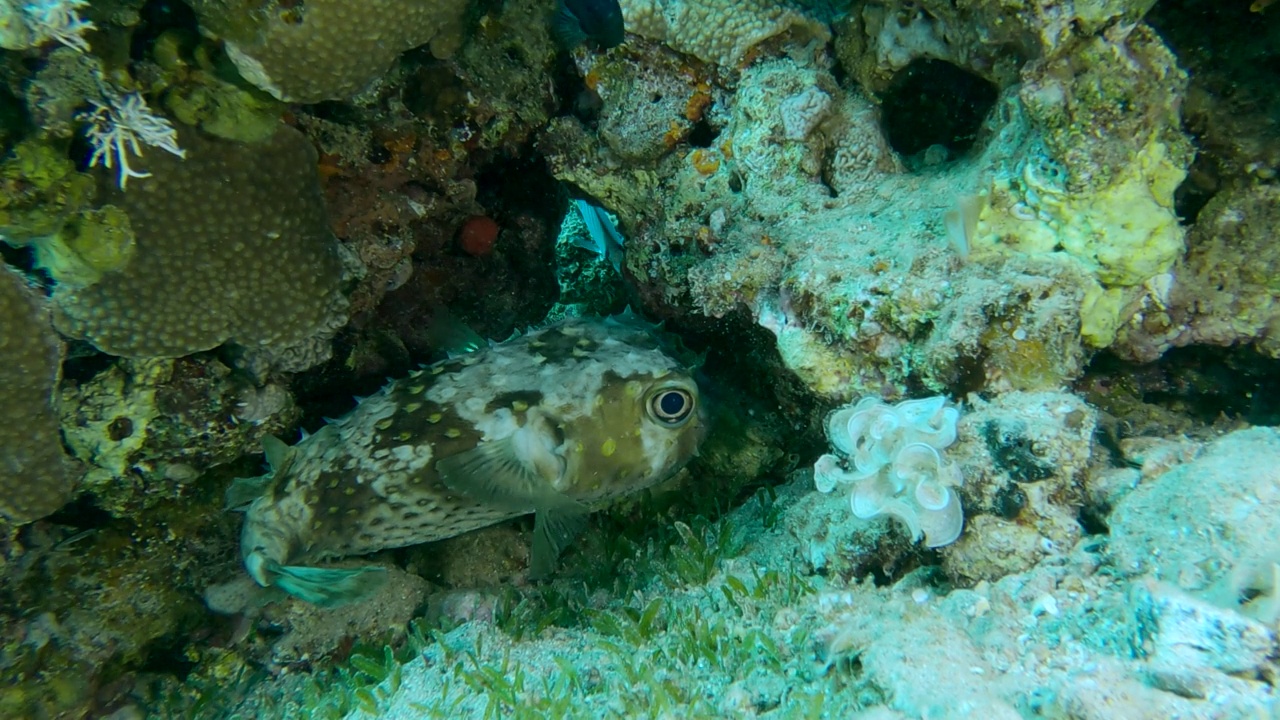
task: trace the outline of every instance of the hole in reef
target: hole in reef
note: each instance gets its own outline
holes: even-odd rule
[[[719,130],[715,129],[704,119],[697,122],[693,127],[688,137],[688,142],[694,147],[709,148],[719,135]]]
[[[151,0],[142,7],[139,13],[141,21],[130,37],[130,58],[136,61],[147,60],[159,36],[169,29],[184,29],[194,44],[198,36],[198,20],[193,10],[186,3],[179,0]]]
[[[83,494],[54,513],[44,520],[55,525],[63,525],[82,530],[89,530],[107,527],[113,522],[112,516],[95,504],[91,496],[87,494]]]
[[[1127,416],[1124,409],[1136,401],[1162,407],[1208,425],[1226,418],[1244,421],[1253,425],[1280,425],[1280,360],[1269,357],[1250,346],[1228,348],[1193,346],[1171,349],[1155,362],[1140,365],[1124,361],[1109,353],[1103,352],[1091,362],[1083,379],[1077,384],[1090,402],[1124,420]]]
[[[937,60],[915,60],[896,74],[883,99],[883,121],[889,143],[893,149],[905,158],[922,155],[924,161],[932,164],[940,160],[954,159],[968,151],[973,145],[983,121],[996,101],[999,92],[994,84],[949,62]]]
[[[115,365],[116,358],[98,351],[88,343],[83,341],[71,341],[67,344],[68,349],[63,364],[63,380],[81,383],[88,382],[102,372]]]

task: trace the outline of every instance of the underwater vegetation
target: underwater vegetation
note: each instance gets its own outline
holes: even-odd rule
[[[1280,258],[1272,237],[1280,211],[1279,11],[1270,2],[831,0],[0,0],[0,718],[588,718],[679,717],[1068,718],[1271,717],[1280,713],[1280,361]]]

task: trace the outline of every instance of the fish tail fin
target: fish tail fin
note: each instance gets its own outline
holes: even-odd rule
[[[381,587],[387,578],[386,568],[376,566],[369,566],[353,568],[323,568],[303,566],[289,566],[273,565],[274,584],[295,597],[322,607],[335,607],[365,599]]]

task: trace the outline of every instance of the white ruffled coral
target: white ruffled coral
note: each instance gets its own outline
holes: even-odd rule
[[[851,485],[850,502],[855,516],[865,519],[885,514],[901,519],[916,542],[923,536],[927,547],[941,547],[957,540],[963,527],[963,510],[955,488],[964,481],[956,464],[944,461],[941,451],[955,442],[959,410],[942,396],[906,401],[891,406],[872,396],[834,411],[826,420],[826,434],[837,454],[821,455],[814,467],[815,485],[820,492],[831,492],[839,485]]]

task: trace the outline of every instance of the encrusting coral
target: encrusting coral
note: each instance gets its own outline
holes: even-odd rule
[[[51,396],[60,373],[62,346],[49,325],[46,312],[18,275],[0,267],[0,513],[16,524],[31,521],[55,511],[68,499],[77,479],[72,466],[63,453],[57,420]]]
[[[959,412],[944,396],[904,401],[890,407],[877,397],[868,397],[833,412],[826,420],[827,438],[844,459],[827,453],[819,458],[814,468],[814,482],[820,492],[831,492],[838,485],[852,485],[851,502],[854,516],[865,519],[887,514],[905,523],[914,541],[924,538],[926,547],[946,546],[959,538],[963,525],[963,511],[955,487],[964,482],[957,465],[944,461],[941,452],[955,442]],[[841,464],[853,464],[850,470]]]
[[[134,162],[151,174],[144,190],[104,190],[108,200],[125,211],[137,243],[131,260],[83,287],[62,278],[53,295],[55,326],[69,336],[87,340],[106,353],[130,357],[177,357],[231,342],[247,348],[289,347],[333,331],[345,321],[346,300],[341,293],[342,265],[336,241],[329,230],[315,170],[316,152],[309,142],[294,130],[283,126],[266,142],[250,146],[206,138],[191,130],[179,134],[186,159],[155,151]]]

